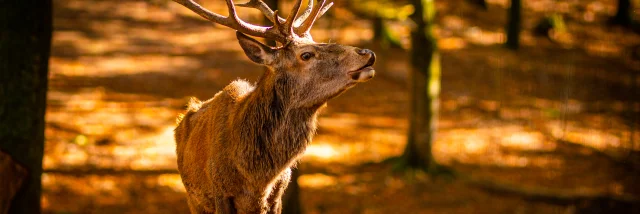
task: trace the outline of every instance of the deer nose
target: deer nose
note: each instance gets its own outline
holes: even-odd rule
[[[360,55],[374,55],[374,52],[368,49],[358,49],[356,52]]]

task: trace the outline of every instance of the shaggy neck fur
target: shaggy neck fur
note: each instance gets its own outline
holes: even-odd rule
[[[315,133],[316,127],[316,118],[318,110],[321,105],[308,108],[292,108],[292,98],[293,86],[290,78],[281,73],[282,77],[274,72],[267,72],[260,80],[253,91],[239,104],[241,118],[237,121],[241,129],[240,133],[243,144],[238,152],[248,152],[251,159],[247,161],[249,173],[261,172],[268,177],[264,182],[269,182],[285,169],[290,167],[304,151]]]

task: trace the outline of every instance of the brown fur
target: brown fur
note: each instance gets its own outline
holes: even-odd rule
[[[182,118],[178,120],[179,124],[175,131],[175,138],[177,143],[178,167],[188,195],[189,206],[192,213],[280,213],[281,205],[281,197],[290,179],[290,168],[304,152],[307,146],[311,141],[316,129],[316,119],[318,112],[329,99],[338,95],[362,80],[355,80],[347,73],[371,64],[375,58],[372,54],[357,54],[357,48],[332,44],[292,44],[280,49],[271,49],[244,35],[238,33],[238,39],[248,57],[255,62],[265,65],[268,69],[255,86],[243,80],[235,80],[212,98],[201,103],[195,99],[190,102],[187,111]],[[301,60],[300,55],[304,52],[311,52],[316,56],[309,60]]]

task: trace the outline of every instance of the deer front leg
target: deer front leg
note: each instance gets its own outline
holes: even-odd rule
[[[207,212],[207,210],[200,204],[198,202],[193,196],[189,195],[187,197],[187,201],[190,211],[191,214],[206,214],[211,213],[211,211]]]
[[[233,198],[229,197],[220,196],[216,196],[215,199],[215,210],[216,208],[215,214],[236,214],[237,212],[235,208],[234,202]]]
[[[246,193],[248,194],[243,194],[234,198],[234,204],[238,214],[267,214],[267,206],[264,195],[258,194]]]
[[[291,171],[290,169],[286,169],[274,185],[273,189],[271,193],[271,194],[267,200],[268,205],[270,206],[268,212],[266,213],[271,214],[280,214],[282,209],[282,197],[290,181],[291,177]]]

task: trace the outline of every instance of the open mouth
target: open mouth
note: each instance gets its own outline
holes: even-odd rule
[[[358,69],[354,71],[348,72],[348,73],[352,79],[358,82],[363,82],[367,81],[375,76],[375,71],[373,67],[372,67],[375,61],[375,57],[372,57],[365,65]]]

